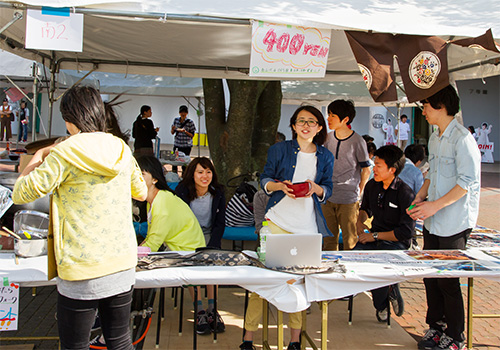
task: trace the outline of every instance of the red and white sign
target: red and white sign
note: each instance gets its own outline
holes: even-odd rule
[[[268,23],[260,21],[254,21],[252,29],[252,45],[249,76],[289,78],[321,78],[325,76],[331,37],[331,30],[321,29],[309,27],[300,27],[288,25]]]
[[[37,10],[27,9],[26,34],[25,47],[35,49],[82,52],[83,44],[83,14],[70,13],[69,16],[51,15],[42,14],[42,10]]]

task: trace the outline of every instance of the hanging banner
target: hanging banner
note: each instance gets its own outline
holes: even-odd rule
[[[17,330],[18,326],[19,293],[19,285],[14,283],[4,283],[4,285],[0,287],[0,331]]]
[[[82,52],[83,44],[83,14],[70,13],[68,8],[68,11],[42,10],[36,10],[28,9],[26,21],[26,34],[25,47],[32,49]]]
[[[269,23],[258,21],[253,21],[252,32],[252,44],[249,75],[255,77],[290,78],[322,78],[325,76],[331,37],[331,31],[326,29],[321,29]]]

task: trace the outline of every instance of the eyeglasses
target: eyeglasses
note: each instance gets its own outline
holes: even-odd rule
[[[301,120],[298,120],[294,123],[298,126],[305,126],[306,124],[310,127],[314,127],[318,125],[318,121],[314,120],[305,120],[299,119]]]
[[[384,200],[385,190],[384,192],[380,192],[378,195],[377,202],[377,204],[379,208],[383,208]]]

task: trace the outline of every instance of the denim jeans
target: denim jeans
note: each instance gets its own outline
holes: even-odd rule
[[[392,241],[380,240],[375,242],[369,242],[365,244],[358,242],[354,248],[354,250],[404,250],[409,248],[404,243],[397,241]],[[389,307],[389,303],[388,299],[390,290],[390,286],[384,286],[371,291],[373,299],[373,304],[376,310],[380,311],[385,309]]]
[[[71,350],[83,349],[88,350],[91,328],[94,323],[96,309],[98,309],[103,333],[106,343],[108,349],[131,350],[133,349],[129,326],[131,308],[132,294],[133,288],[130,291],[102,299],[92,300],[79,300],[68,298],[58,293],[57,315],[59,336],[61,345],[61,349],[73,349]]]
[[[20,124],[20,129],[18,132],[18,141],[24,140],[22,141],[27,141],[28,133],[28,125],[26,124]]]

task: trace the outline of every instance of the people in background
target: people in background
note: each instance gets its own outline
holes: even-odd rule
[[[19,110],[17,112],[18,117],[20,126],[18,134],[18,142],[27,142],[28,132],[29,114],[29,110],[26,106],[26,102],[25,101],[21,101]]]
[[[272,233],[320,233],[324,236],[330,235],[325,220],[321,211],[320,202],[324,202],[331,195],[332,185],[333,155],[322,145],[325,141],[327,135],[325,119],[317,108],[310,106],[300,106],[290,118],[290,125],[294,140],[279,142],[269,148],[267,160],[264,170],[261,176],[261,186],[271,197],[267,205],[266,217]],[[240,345],[240,349],[254,349],[253,342],[253,333],[257,331],[262,313],[262,299],[255,293],[251,293],[245,319],[245,329],[244,342]],[[288,346],[289,350],[300,350],[300,337],[302,320],[300,312],[289,315],[289,326],[291,330],[291,339]],[[306,182],[310,184],[310,188],[305,197],[297,198],[287,184]]]
[[[404,114],[403,114],[400,121],[397,126],[396,124],[395,133],[396,137],[398,140],[398,146],[404,151],[407,145],[410,134],[410,126],[407,122],[408,117]]]
[[[57,310],[58,332],[62,349],[89,349],[89,336],[97,308],[101,317],[102,328],[108,349],[133,349],[129,328],[132,292],[135,281],[135,268],[137,261],[137,245],[132,220],[131,198],[146,200],[147,187],[129,148],[122,140],[106,132],[106,120],[104,106],[98,91],[92,87],[76,86],[66,91],[61,99],[60,110],[68,131],[71,136],[61,143],[38,150],[25,168],[16,182],[13,193],[13,201],[18,204],[31,202],[53,192],[50,211],[53,240],[49,239],[54,248],[54,255],[49,255],[49,278],[57,274],[58,305]],[[51,260],[57,267],[56,273],[51,267]]]
[[[356,224],[359,208],[359,198],[370,175],[370,163],[366,143],[362,137],[348,127],[355,118],[356,112],[353,101],[338,99],[328,105],[328,124],[332,131],[328,135],[325,146],[335,157],[333,172],[333,193],[322,207],[329,229],[334,237],[325,237],[323,243],[323,250],[339,250],[339,235],[341,229],[344,250],[352,250],[357,243]]]
[[[183,179],[175,189],[176,194],[185,202],[188,204],[196,217],[202,229],[207,247],[221,248],[221,242],[225,227],[225,198],[223,186],[219,184],[213,163],[207,157],[197,157],[190,162],[183,174]],[[207,286],[208,306],[207,310],[202,310],[201,298],[199,301],[199,317],[198,327],[201,334],[208,334],[210,331],[219,333],[225,331],[225,325],[219,313],[214,310],[214,285]],[[217,326],[214,324],[217,317]],[[208,322],[208,327],[203,327]]]
[[[407,211],[413,219],[423,219],[424,250],[441,249],[465,249],[468,238],[477,221],[479,206],[481,163],[481,155],[472,134],[453,117],[459,110],[459,98],[455,89],[449,85],[421,102],[423,106],[423,114],[430,124],[439,127],[432,134],[429,141],[429,159],[430,167],[422,187],[412,203],[415,207]],[[419,349],[465,349],[464,325],[465,319],[463,301],[459,278],[424,278],[427,300],[427,309],[426,322],[430,327],[418,344]]]
[[[171,134],[174,135],[174,146],[173,151],[179,151],[189,156],[191,152],[193,144],[193,138],[196,132],[196,128],[194,123],[191,119],[187,118],[188,114],[188,107],[185,105],[181,105],[179,108],[179,117],[175,118],[172,125],[171,130]],[[178,166],[173,166],[172,169],[173,173],[178,171]],[[182,168],[185,170],[185,167]]]
[[[477,139],[477,135],[475,131],[475,129],[472,125],[468,127],[468,129],[474,138],[476,141]]]
[[[4,136],[5,134],[5,141],[9,141],[12,135],[11,132],[11,119],[12,109],[8,102],[9,102],[7,98],[3,98],[3,103],[0,110],[0,141],[4,141]]]
[[[373,177],[373,173],[374,161],[373,162],[375,152],[377,149],[377,148],[374,142],[367,142],[367,151],[369,156],[369,160],[370,166],[369,164],[370,172],[369,179],[370,181]]]
[[[368,182],[365,188],[357,222],[357,232],[359,240],[354,249],[358,250],[405,250],[409,248],[415,225],[414,220],[407,214],[406,210],[414,199],[415,195],[411,188],[401,180],[398,176],[404,166],[405,161],[403,153],[399,148],[393,145],[380,147],[375,153],[374,178]],[[396,315],[401,316],[404,311],[404,302],[400,292],[398,283],[372,290],[373,304],[376,310],[376,317],[379,322],[386,322],[388,317],[389,300],[392,305]],[[370,229],[365,223],[368,218],[373,218]]]
[[[140,113],[133,124],[132,132],[132,136],[135,140],[134,145],[134,156],[138,157],[142,155],[154,155],[153,143],[152,140],[155,139],[159,130],[159,126],[155,128],[153,123],[150,119],[152,116],[152,110],[150,106],[144,105],[140,108]]]
[[[405,165],[399,176],[404,182],[411,187],[415,194],[419,191],[423,184],[424,178],[422,173],[419,167],[425,157],[425,150],[423,145],[417,144],[413,144],[407,146],[404,151],[406,159]]]

